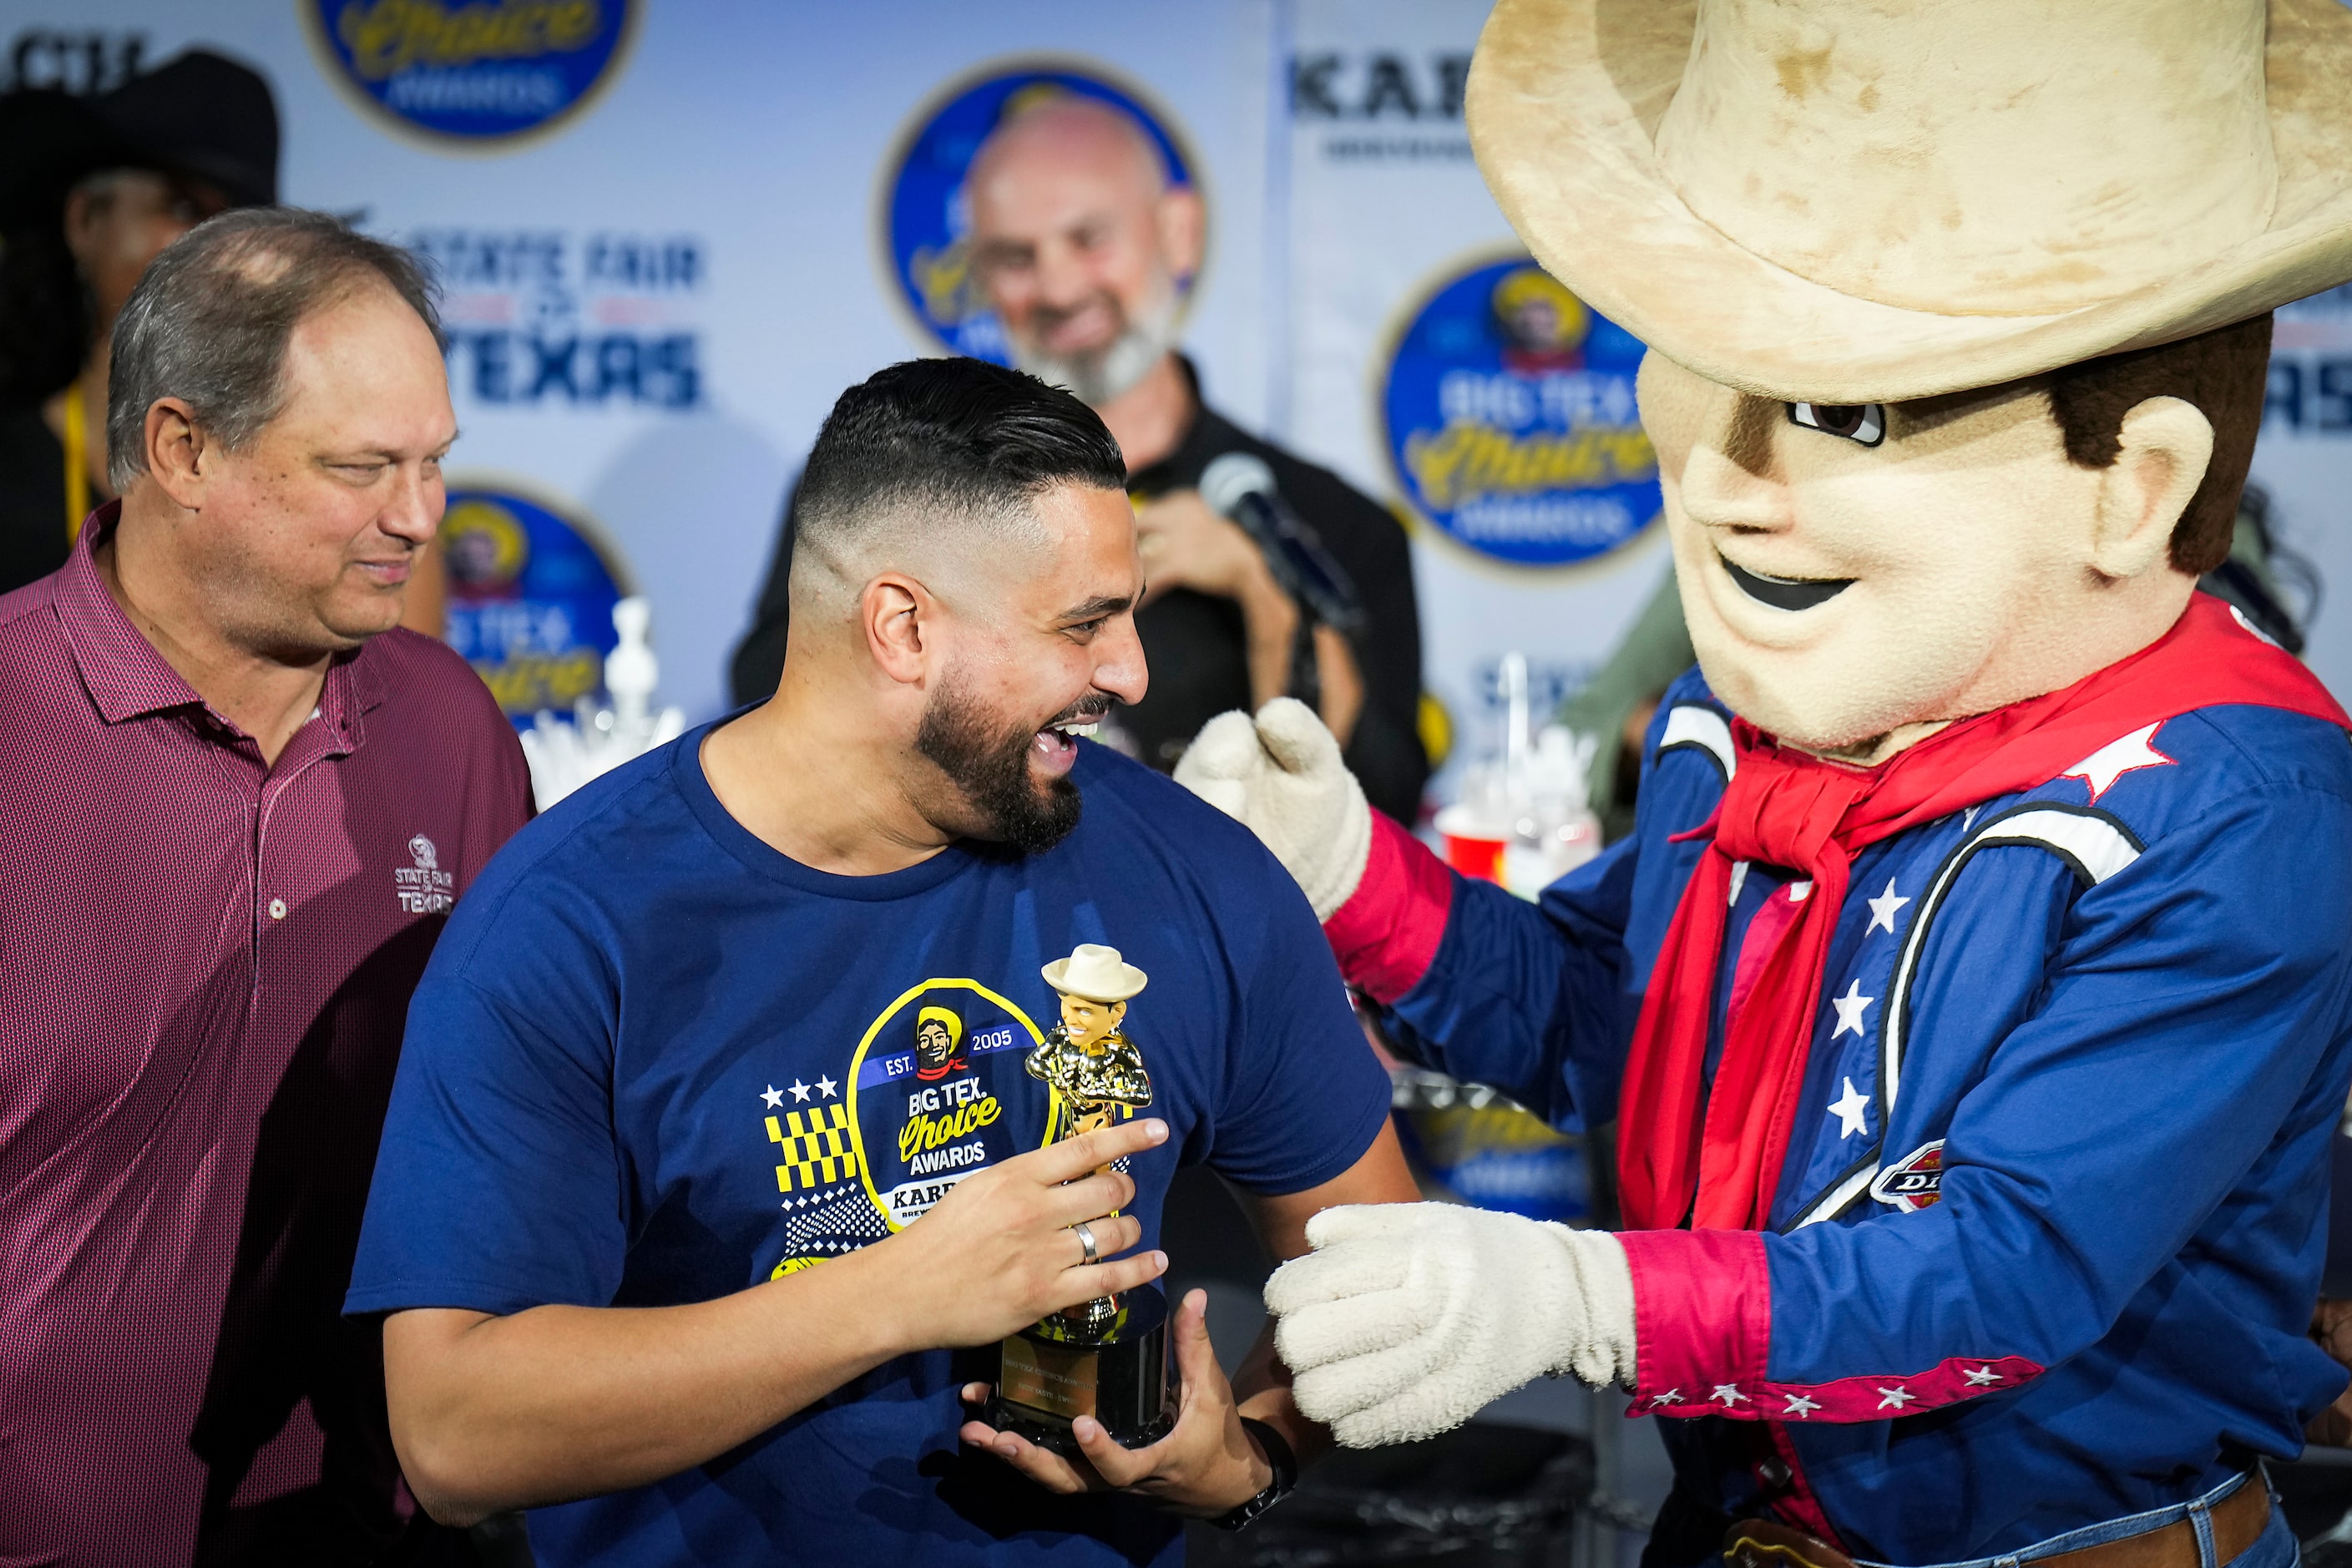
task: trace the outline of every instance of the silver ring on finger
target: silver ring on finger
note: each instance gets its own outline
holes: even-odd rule
[[[1101,1256],[1097,1240],[1088,1224],[1080,1222],[1070,1227],[1079,1241],[1083,1251],[1083,1263],[1088,1265],[1099,1263]]]

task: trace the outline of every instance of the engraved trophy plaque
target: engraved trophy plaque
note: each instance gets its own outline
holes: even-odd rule
[[[1164,1293],[1149,1284],[1115,1296],[1107,1295],[1054,1313],[1002,1342],[991,1423],[1068,1456],[1078,1452],[1070,1424],[1079,1415],[1092,1415],[1122,1447],[1142,1447],[1173,1428],[1178,1391],[1169,1358],[1169,1315]],[[1060,996],[1060,1020],[1026,1058],[1026,1069],[1055,1090],[1055,1142],[1102,1128],[1150,1103],[1152,1089],[1139,1051],[1120,1030],[1130,999],[1147,984],[1147,976],[1112,948],[1089,943],[1043,967],[1044,978]]]

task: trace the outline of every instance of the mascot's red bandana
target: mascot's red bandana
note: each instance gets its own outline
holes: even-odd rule
[[[1628,1225],[1641,1228],[1761,1228],[1767,1224],[1803,1083],[1830,939],[1845,898],[1853,857],[1869,845],[1983,801],[2044,784],[2121,735],[2200,708],[2231,704],[2275,707],[2352,728],[2352,721],[2301,663],[2241,628],[2224,603],[2199,593],[2174,627],[2154,645],[2062,690],[1953,724],[1874,770],[1851,767],[1782,746],[1742,720],[1733,722],[1738,764],[1714,817],[1688,837],[1713,839],[1685,890],[1662,948],[1633,1038],[1621,1103],[1621,1187]],[[1726,1019],[1724,1049],[1710,1090],[1704,1075],[1712,1001],[1727,924],[1732,867],[1740,860],[1784,868],[1811,879],[1813,890],[1779,936]]]

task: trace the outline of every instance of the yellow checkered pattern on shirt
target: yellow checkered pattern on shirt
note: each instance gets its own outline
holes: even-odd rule
[[[775,1167],[781,1193],[827,1185],[856,1176],[858,1158],[849,1139],[845,1105],[837,1103],[765,1118],[769,1139],[782,1147],[783,1162]]]

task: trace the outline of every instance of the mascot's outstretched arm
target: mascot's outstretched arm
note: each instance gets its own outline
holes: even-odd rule
[[[1255,719],[1234,710],[1210,721],[1177,766],[1176,780],[1253,829],[1307,893],[1348,983],[1385,1008],[1412,993],[1416,1005],[1389,1015],[1393,1035],[1424,1065],[1496,1088],[1562,1129],[1605,1122],[1613,1117],[1625,1036],[1640,1000],[1630,981],[1623,935],[1636,845],[1624,841],[1547,895],[1540,910],[1489,883],[1459,879],[1396,822],[1369,807],[1329,732],[1307,705],[1285,697],[1268,703]]]
[[[1423,1204],[1328,1210],[1308,1224],[1314,1252],[1283,1268],[1266,1289],[1284,1362],[1297,1374],[1297,1397],[1348,1447],[1370,1447],[1431,1436],[1459,1425],[1493,1399],[1541,1375],[1573,1375],[1592,1385],[1634,1380],[1633,1289],[1623,1249],[1613,1236],[1451,1205]],[[1461,882],[1394,824],[1370,812],[1333,738],[1308,707],[1286,697],[1251,716],[1230,711],[1206,725],[1176,770],[1178,781],[1253,829],[1305,889],[1351,982],[1385,1004],[1415,985],[1430,967],[1452,914],[1486,964],[1497,952],[1518,952],[1517,970],[1547,992],[1581,981],[1604,994],[1616,988],[1617,965],[1581,963],[1570,936],[1537,909],[1490,888]],[[1580,1011],[1496,994],[1493,1017],[1475,1001],[1444,1009],[1433,1036],[1415,1040],[1438,1065],[1454,1066],[1444,1047],[1455,1023],[1482,1042],[1477,1075],[1572,1125],[1580,1119],[1572,1069],[1563,1079],[1560,1059],[1612,1055],[1605,1019],[1591,1016],[1582,1028],[1544,1028],[1544,1020]],[[1616,933],[1602,930],[1597,946],[1614,952]],[[1613,1077],[1587,1093],[1613,1094]]]

